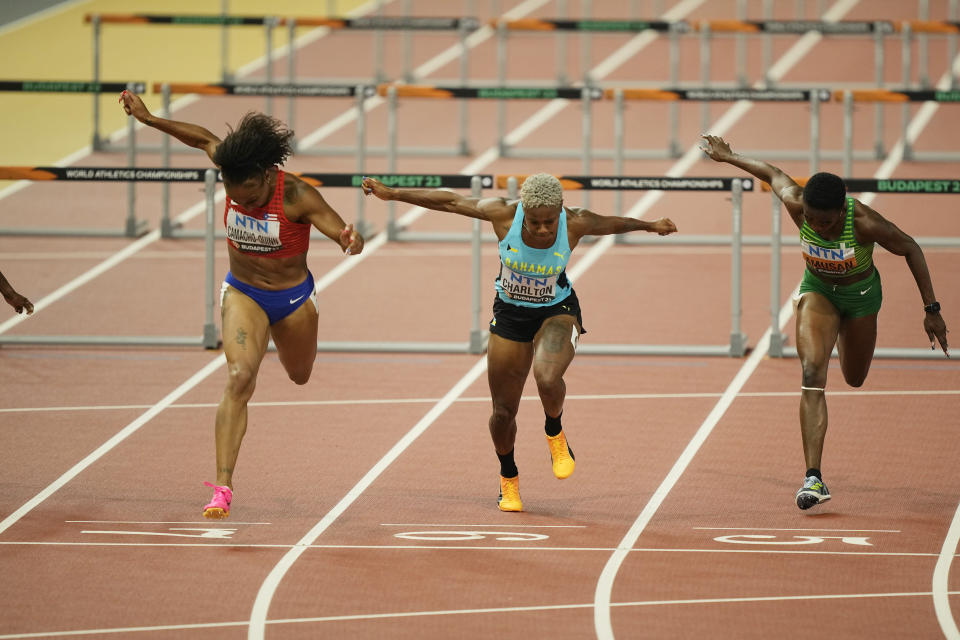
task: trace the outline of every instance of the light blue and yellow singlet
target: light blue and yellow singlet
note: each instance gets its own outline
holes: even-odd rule
[[[508,233],[499,243],[501,266],[495,285],[499,298],[505,302],[526,307],[545,307],[559,303],[570,295],[572,284],[566,276],[565,269],[571,253],[567,231],[566,209],[561,210],[555,242],[551,247],[544,249],[529,247],[521,240],[524,216],[522,204],[518,203],[516,213]]]

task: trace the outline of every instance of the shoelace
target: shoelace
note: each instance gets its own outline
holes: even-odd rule
[[[213,502],[216,502],[218,498],[229,506],[232,496],[228,487],[218,486],[208,482],[204,482],[205,485],[214,489],[214,495]]]

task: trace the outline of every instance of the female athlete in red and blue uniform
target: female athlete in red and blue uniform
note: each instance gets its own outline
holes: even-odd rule
[[[310,230],[314,227],[335,242],[348,254],[358,254],[363,250],[364,238],[325,201],[318,191],[303,180],[278,168],[292,153],[290,142],[293,136],[278,120],[260,113],[250,113],[222,140],[199,125],[159,118],[151,114],[139,97],[125,90],[119,99],[125,111],[141,122],[174,137],[189,146],[203,150],[221,173],[227,198],[224,219],[228,240],[229,270],[223,286],[221,300],[223,345],[228,367],[227,384],[217,412],[215,426],[216,458],[216,481],[213,500],[203,508],[205,518],[227,518],[233,493],[233,472],[247,424],[247,404],[255,388],[257,374],[270,339],[274,340],[280,361],[291,379],[300,386],[309,380],[316,354],[318,318],[313,278],[307,267],[306,259]]]

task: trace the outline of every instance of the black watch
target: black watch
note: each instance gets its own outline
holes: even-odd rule
[[[941,305],[937,300],[931,303],[924,306],[924,311],[927,313],[939,313],[941,310]]]

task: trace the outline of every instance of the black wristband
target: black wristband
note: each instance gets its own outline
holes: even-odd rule
[[[924,306],[924,311],[927,313],[939,313],[941,309],[941,304],[937,301],[936,301]]]

